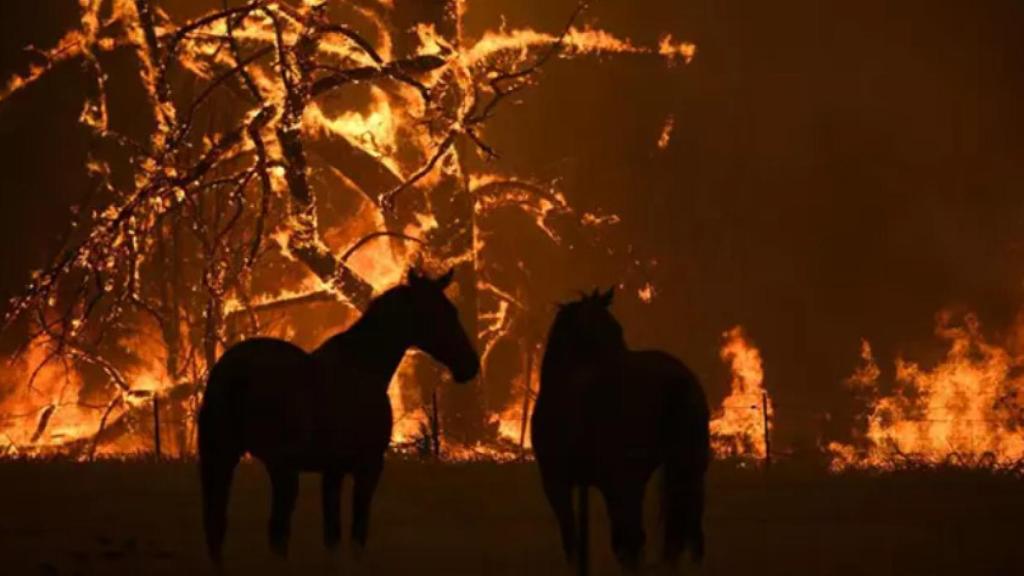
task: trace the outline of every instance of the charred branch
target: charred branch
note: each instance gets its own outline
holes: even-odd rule
[[[379,203],[384,210],[393,210],[398,195],[413,187],[421,180],[430,174],[434,169],[437,164],[448,152],[453,147],[458,133],[452,130],[437,148],[425,165],[420,168],[393,190],[385,194],[379,199]]]

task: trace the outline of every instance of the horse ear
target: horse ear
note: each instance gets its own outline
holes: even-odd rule
[[[613,301],[615,293],[615,286],[612,286],[605,292],[600,295],[600,301],[603,305],[607,307],[611,305]]]
[[[440,289],[443,290],[447,288],[451,283],[454,277],[455,270],[453,266],[442,276],[438,278],[435,282]]]

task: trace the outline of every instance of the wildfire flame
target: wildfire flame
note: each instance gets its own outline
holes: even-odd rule
[[[762,459],[767,456],[767,441],[770,433],[773,408],[764,385],[764,372],[760,351],[750,343],[742,327],[737,326],[723,333],[725,341],[720,350],[720,358],[729,364],[731,373],[730,390],[710,424],[712,447],[718,457],[731,457],[746,456]]]
[[[1012,352],[1008,347],[990,343],[983,335],[977,318],[969,314],[956,324],[952,313],[944,312],[938,316],[935,334],[949,346],[944,358],[930,369],[899,357],[895,363],[895,385],[888,391],[881,383],[882,372],[866,339],[862,344],[862,364],[847,381],[847,388],[866,399],[864,419],[866,425],[860,441],[847,444],[834,442],[829,445],[834,469],[871,467],[889,469],[908,464],[1002,467],[1015,465],[1024,458],[1024,429],[1021,424],[1024,413],[1024,376],[1019,373],[1024,363],[1024,355]]]

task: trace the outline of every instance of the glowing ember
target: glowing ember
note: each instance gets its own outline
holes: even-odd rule
[[[688,64],[692,61],[696,54],[696,45],[688,42],[675,42],[671,34],[667,34],[660,39],[659,46],[659,53],[664,56],[671,58],[677,58]]]
[[[653,285],[649,281],[642,286],[642,287],[638,289],[637,294],[638,298],[643,302],[649,305],[653,300],[656,294],[656,291]]]
[[[731,374],[730,393],[723,401],[716,415],[711,422],[712,446],[717,457],[751,457],[762,459],[767,455],[767,439],[770,432],[773,409],[764,386],[764,373],[760,351],[749,342],[742,328],[737,326],[723,334],[725,341],[720,351],[721,358],[730,365]]]
[[[835,442],[829,445],[834,469],[852,467],[893,468],[908,464],[946,464],[989,467],[1010,466],[1024,459],[1024,431],[1021,427],[1021,417],[1024,411],[1024,378],[1017,369],[1024,364],[1024,356],[1005,347],[989,343],[983,335],[976,317],[968,315],[958,324],[949,313],[941,313],[937,321],[936,335],[950,346],[944,359],[930,369],[900,358],[895,363],[895,385],[888,390],[880,382],[882,373],[874,359],[870,345],[865,341],[862,347],[862,365],[846,383],[853,392],[866,398],[866,429],[861,431],[863,441],[847,444]]]
[[[659,149],[663,150],[667,149],[671,141],[672,134],[675,126],[675,117],[671,114],[666,120],[658,140],[657,145]]]

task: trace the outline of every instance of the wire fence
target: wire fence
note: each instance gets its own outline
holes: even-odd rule
[[[1024,422],[991,418],[960,418],[950,411],[949,417],[896,418],[872,428],[846,430],[846,437],[829,442],[819,439],[815,448],[818,455],[851,468],[911,469],[940,466],[1020,471],[1024,466]],[[717,439],[733,440],[734,449],[721,451],[716,457],[761,462],[769,466],[777,457],[788,458],[795,454],[791,448],[774,441],[775,420],[780,413],[795,419],[821,419],[823,411],[798,406],[780,407],[763,391],[756,394],[730,396],[715,408],[713,418],[717,421],[743,424],[733,428],[719,427]],[[135,444],[137,453],[150,452],[156,458],[190,458],[194,456],[195,424],[192,412],[176,408],[174,402],[163,402],[159,394],[151,398],[150,421],[134,430],[136,435],[151,434],[148,445],[143,435]],[[395,416],[397,421],[411,418],[420,424],[419,434],[395,448],[403,454],[443,459],[446,440],[440,427],[436,397],[426,405]],[[460,459],[529,459],[530,451],[527,444],[529,416],[535,394],[529,390],[529,400],[522,404],[523,411],[510,426],[522,427],[507,438],[473,448],[459,446]],[[31,453],[6,436],[6,443],[0,446],[0,457],[12,458]],[[94,448],[86,452],[90,460],[96,456],[95,445],[100,439],[90,439]],[[864,413],[854,416],[863,423],[863,419],[878,418]]]

